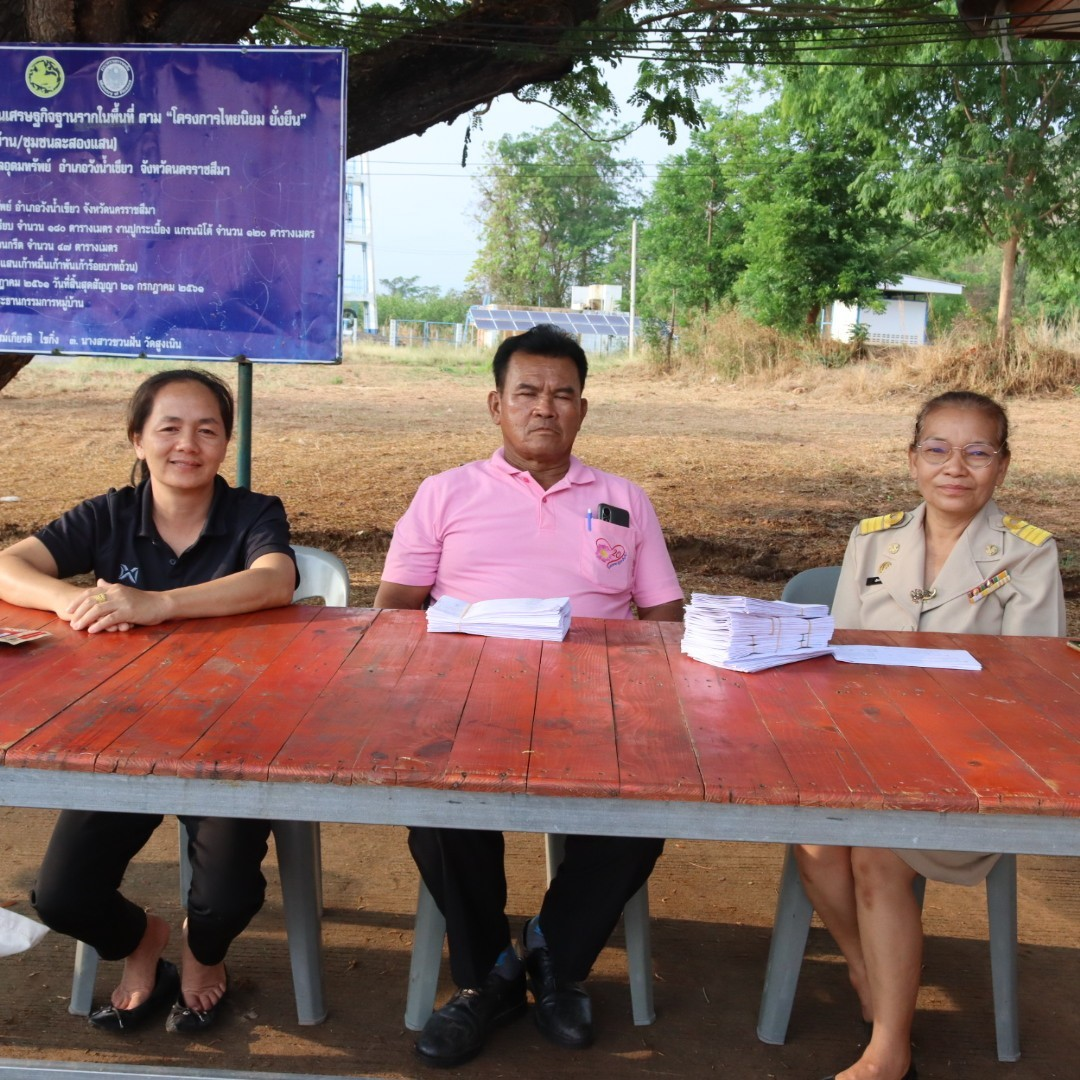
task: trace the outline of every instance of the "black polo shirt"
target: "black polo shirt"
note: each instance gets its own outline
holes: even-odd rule
[[[215,478],[214,494],[208,519],[198,540],[179,557],[161,538],[153,521],[150,481],[146,481],[86,500],[40,530],[35,536],[44,543],[57,564],[60,579],[91,572],[99,579],[147,590],[167,590],[205,582],[247,569],[258,557],[275,552],[285,553],[294,560],[285,510],[279,498],[230,487],[220,475]]]

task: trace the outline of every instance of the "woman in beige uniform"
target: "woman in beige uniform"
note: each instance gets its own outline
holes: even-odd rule
[[[919,412],[908,454],[911,475],[924,501],[914,510],[865,519],[852,531],[832,610],[838,628],[912,630],[1009,635],[1064,635],[1064,599],[1056,545],[1048,532],[1002,512],[992,499],[1007,474],[1010,458],[1007,415],[995,401],[980,394],[955,390],[928,401]],[[909,1043],[921,968],[922,938],[921,915],[912,887],[915,874],[962,885],[982,882],[998,857],[992,854],[806,845],[795,848],[805,890],[845,956],[865,1021],[873,1022],[872,1035],[860,1059],[830,1080],[917,1080]]]

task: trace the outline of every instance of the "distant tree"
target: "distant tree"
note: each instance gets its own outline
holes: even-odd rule
[[[733,149],[743,136],[743,126],[756,127],[757,120],[737,113],[726,115],[715,106],[703,107],[704,127],[691,135],[690,149],[665,161],[642,208],[639,246],[639,291],[643,308],[657,314],[666,311],[675,293],[681,306],[707,311],[713,303],[731,296],[733,285],[743,267],[740,245],[745,219],[732,193],[730,168]]]
[[[487,171],[480,179],[481,248],[470,272],[470,282],[482,292],[492,294],[502,302],[557,307],[568,302],[570,285],[595,283],[605,279],[617,235],[627,227],[640,164],[614,157],[611,139],[618,139],[618,132],[608,134],[595,118],[584,118],[580,124],[562,118],[549,127],[518,138],[504,136],[490,151]]]
[[[1080,141],[1073,132],[1080,117],[1080,75],[1072,43],[1016,40],[1003,32],[979,41],[944,32],[930,44],[924,28],[868,29],[859,57],[867,66],[850,66],[850,51],[843,55],[849,66],[793,68],[784,75],[784,104],[790,115],[845,125],[857,134],[868,150],[854,187],[865,194],[880,186],[882,174],[891,178],[893,208],[919,221],[925,233],[941,236],[952,250],[980,251],[991,244],[1001,252],[996,334],[1002,351],[1010,344],[1018,264],[1023,255],[1031,266],[1076,266],[1080,249]],[[813,55],[823,61],[842,58],[823,39]],[[952,16],[950,3],[935,5],[942,19]]]
[[[409,300],[432,295],[438,295],[438,288],[431,286],[419,286],[419,275],[409,277],[400,276],[389,279],[379,279],[379,283],[385,291],[386,297],[400,298],[404,300]]]
[[[801,130],[783,118],[774,103],[757,112],[746,112],[747,87],[742,87],[720,107],[705,108],[707,127],[691,136],[691,150],[664,163],[644,210],[641,269],[646,306],[655,314],[663,314],[674,290],[681,306],[707,310],[712,302],[737,300],[761,322],[794,332],[814,323],[821,306],[833,300],[869,303],[879,298],[878,284],[913,268],[917,258],[909,230],[888,207],[888,186],[858,193],[852,184],[860,175],[865,149],[850,131],[810,121]]]
[[[464,322],[469,306],[480,302],[478,293],[470,291],[449,290],[444,293],[433,287],[424,287],[419,294],[407,295],[396,293],[380,294],[378,298],[378,309],[381,322],[385,325],[390,319],[453,323]]]
[[[884,176],[878,185],[857,188],[867,147],[852,131],[833,125],[805,123],[799,128],[783,118],[774,105],[760,114],[756,147],[746,141],[741,161],[742,171],[736,184],[745,219],[739,251],[744,267],[733,287],[735,298],[762,322],[792,332],[814,326],[822,307],[835,300],[851,304],[872,304],[880,301],[879,285],[915,268],[919,255],[910,229],[889,206],[892,179]]]

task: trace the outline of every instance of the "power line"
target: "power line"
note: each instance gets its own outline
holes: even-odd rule
[[[571,27],[558,30],[558,42],[521,41],[521,27],[495,23],[470,22],[464,29],[452,20],[439,24],[409,15],[327,12],[309,8],[295,8],[287,3],[271,9],[271,13],[298,25],[341,34],[363,31],[384,45],[411,35],[421,37],[427,45],[488,51],[524,50],[533,55],[563,55],[567,39],[595,43],[595,60],[701,62],[703,47],[720,40],[733,50],[786,44],[785,55],[774,57],[757,56],[745,62],[758,66],[853,66],[891,68],[920,68],[941,66],[953,69],[1034,66],[1054,67],[1075,64],[1075,58],[972,58],[943,61],[894,60],[844,61],[820,53],[893,48],[907,50],[939,44],[953,44],[976,49],[983,43],[967,36],[964,25],[957,19],[940,15],[900,19],[889,13],[880,18],[868,18],[866,11],[856,11],[857,18],[824,23],[825,11],[797,16],[781,15],[786,24],[742,26],[733,30],[671,25],[661,28]],[[1080,7],[1054,14],[1075,14],[1080,28]],[[803,33],[812,35],[814,40],[787,40]],[[795,59],[801,52],[815,55],[813,60]],[[1002,26],[1014,16],[994,21]]]

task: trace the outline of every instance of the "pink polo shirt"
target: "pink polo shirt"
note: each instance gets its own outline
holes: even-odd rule
[[[569,596],[573,616],[630,618],[632,601],[643,609],[684,598],[654,510],[644,490],[626,479],[587,466],[574,456],[566,475],[546,491],[526,472],[508,464],[501,448],[488,458],[426,478],[395,528],[382,576],[385,581],[412,586],[430,586],[434,601],[446,594],[470,602],[492,599]],[[598,507],[602,502],[629,511],[630,525],[625,527],[598,520]]]

